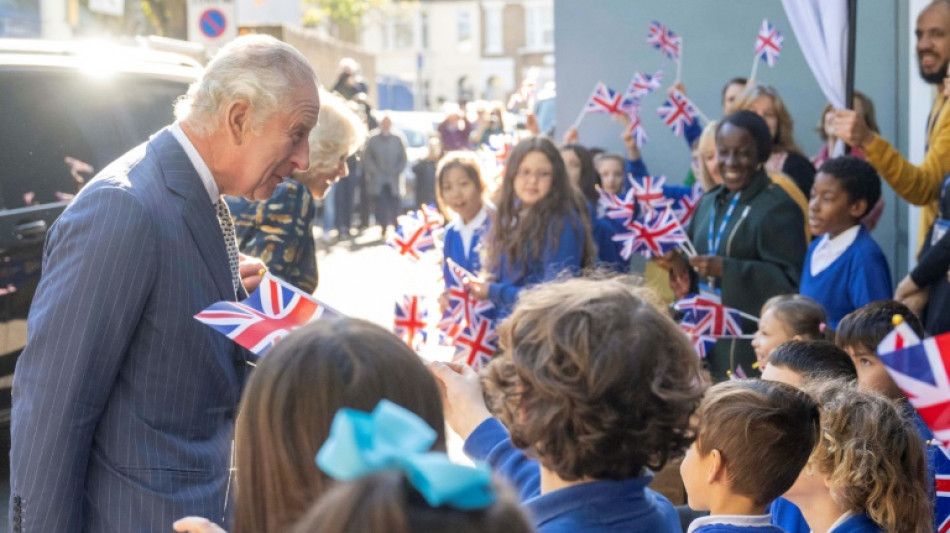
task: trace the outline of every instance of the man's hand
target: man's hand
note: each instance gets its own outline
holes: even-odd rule
[[[863,149],[874,138],[874,134],[870,129],[862,116],[853,110],[838,110],[835,114],[834,128],[835,130],[835,136],[841,139],[850,146]]]
[[[485,403],[478,375],[469,365],[449,363],[433,362],[428,365],[430,371],[436,379],[442,396],[443,407],[446,421],[455,432],[465,439],[483,422],[491,416]]]
[[[243,285],[248,293],[253,293],[258,287],[262,279],[263,274],[267,269],[266,265],[258,258],[240,254],[239,263],[239,272]]]
[[[206,518],[190,516],[177,520],[173,525],[173,530],[182,533],[227,533],[226,531]]]
[[[723,274],[723,264],[722,257],[715,255],[703,255],[701,256],[694,256],[689,258],[689,263],[692,267],[700,276],[720,278]]]

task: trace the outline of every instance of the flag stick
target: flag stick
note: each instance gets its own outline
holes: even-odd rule
[[[749,83],[754,82],[757,72],[757,70],[759,62],[759,56],[760,55],[756,54],[754,56],[752,70],[749,79]]]
[[[577,129],[582,121],[584,117],[586,114],[586,102],[585,105],[582,109],[576,120],[574,122],[572,126],[572,128]]]
[[[755,322],[757,323],[759,322],[759,318],[753,315],[734,309],[742,317]]]
[[[693,257],[697,255],[695,251],[690,244],[688,245],[689,240],[679,244],[680,249],[689,257]]]

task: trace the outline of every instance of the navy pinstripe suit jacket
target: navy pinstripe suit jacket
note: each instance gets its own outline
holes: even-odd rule
[[[223,522],[234,417],[246,371],[245,352],[221,335],[193,319],[193,315],[215,301],[235,299],[222,232],[207,193],[182,147],[166,129],[104,169],[88,184],[52,226],[45,246],[42,277],[28,317],[28,340],[14,373],[11,465],[11,517],[14,532],[121,532],[170,531],[173,520],[186,515],[199,515]]]

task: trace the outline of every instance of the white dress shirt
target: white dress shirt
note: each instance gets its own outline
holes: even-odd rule
[[[202,182],[210,197],[212,204],[216,204],[220,197],[219,189],[215,181],[209,168],[202,158],[193,144],[182,129],[179,123],[175,122],[169,129],[171,133],[183,148],[188,158],[196,170]]]
[[[829,238],[829,234],[823,235],[819,243],[816,247],[812,255],[809,267],[812,276],[815,276],[826,269],[838,258],[853,244],[857,237],[861,226],[858,224],[842,232],[835,238]]]

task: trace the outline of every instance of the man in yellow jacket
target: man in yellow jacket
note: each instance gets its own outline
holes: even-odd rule
[[[923,163],[918,166],[911,164],[889,142],[870,130],[861,116],[852,110],[837,111],[835,122],[835,134],[850,146],[861,148],[869,161],[898,195],[912,204],[923,206],[919,232],[918,251],[922,246],[927,233],[937,216],[938,199],[943,181],[950,171],[950,105],[946,105],[949,99],[945,92],[948,88],[945,82],[950,62],[950,0],[934,0],[920,14],[917,20],[916,33],[917,43],[916,47],[921,78],[937,87],[938,95],[932,106],[927,125],[927,151]]]

